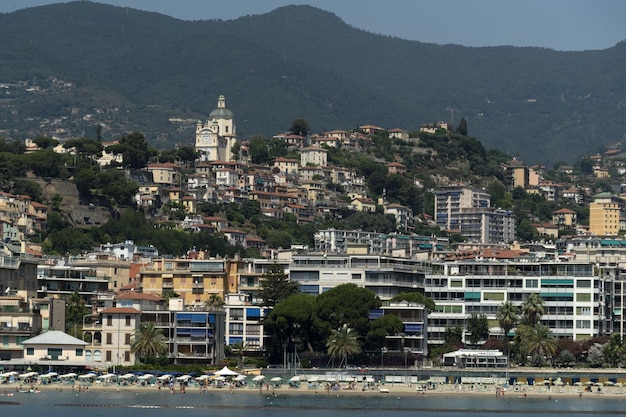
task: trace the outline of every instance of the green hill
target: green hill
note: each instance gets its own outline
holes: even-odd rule
[[[114,140],[123,132],[140,130],[157,146],[166,147],[174,142],[193,143],[193,125],[172,125],[168,118],[196,119],[205,117],[214,108],[218,94],[225,94],[228,106],[236,115],[240,136],[271,135],[286,130],[295,118],[306,118],[314,132],[337,128],[349,129],[365,123],[416,130],[420,124],[438,120],[467,119],[470,134],[480,139],[487,148],[497,148],[530,161],[572,160],[586,153],[600,151],[622,140],[626,131],[626,120],[621,115],[626,87],[622,79],[626,64],[626,42],[602,51],[560,52],[539,48],[494,47],[481,48],[428,44],[372,34],[349,26],[333,14],[307,6],[288,6],[260,16],[247,16],[231,21],[183,21],[152,13],[88,2],[74,2],[31,8],[0,16],[0,83],[11,84],[0,97],[0,135],[19,139],[40,134],[95,137],[96,125],[103,125],[103,140]],[[49,80],[51,76],[66,83],[64,88]],[[32,92],[26,87],[45,87]]]

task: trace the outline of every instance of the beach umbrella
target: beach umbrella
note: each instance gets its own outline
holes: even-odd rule
[[[237,381],[242,381],[247,379],[247,376],[245,375],[239,374],[241,375],[238,375],[234,378],[236,382]]]
[[[221,370],[214,372],[214,375],[221,376],[235,376],[240,375],[236,372],[231,370],[226,366],[224,366]]]
[[[204,374],[202,375],[195,378],[195,379],[199,381],[203,381],[209,379],[210,377],[210,375]]]
[[[263,375],[259,375],[255,376],[252,380],[254,382],[259,382],[264,380],[265,378],[265,376]]]

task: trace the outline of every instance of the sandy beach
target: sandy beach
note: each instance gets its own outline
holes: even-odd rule
[[[43,384],[25,385],[21,386],[22,390],[47,391],[72,391],[88,393],[97,392],[161,392],[165,395],[177,395],[213,393],[220,393],[232,395],[252,395],[275,396],[293,395],[372,396],[415,396],[442,397],[475,396],[511,397],[521,399],[539,397],[548,399],[569,398],[599,398],[603,396],[620,397],[626,397],[626,390],[622,387],[615,386],[591,387],[591,393],[580,386],[526,386],[506,387],[490,385],[472,384],[453,385],[449,384],[439,384],[433,389],[426,389],[422,386],[399,384],[385,384],[372,389],[363,390],[360,386],[348,390],[345,386],[338,389],[327,389],[322,385],[315,387],[308,387],[303,382],[302,386],[294,388],[284,384],[277,387],[268,387],[264,385],[260,388],[247,386],[231,388],[227,386],[220,388],[213,386],[206,388],[196,385],[184,386],[184,392],[179,384],[175,384],[173,389],[154,385],[144,386],[137,385],[97,384],[87,385]],[[0,396],[9,395],[20,390],[18,383],[0,385]]]

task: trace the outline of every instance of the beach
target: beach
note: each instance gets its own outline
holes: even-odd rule
[[[562,386],[532,385],[506,386],[487,384],[387,384],[365,389],[358,385],[341,384],[336,388],[330,388],[322,384],[311,386],[304,383],[299,387],[291,387],[287,384],[276,386],[261,384],[257,386],[226,386],[218,388],[212,384],[205,386],[195,384],[183,385],[177,383],[170,386],[147,385],[143,386],[137,384],[119,385],[114,383],[106,384],[74,385],[58,384],[26,384],[12,383],[0,385],[0,394],[5,396],[17,392],[26,392],[73,391],[78,393],[111,392],[155,393],[166,395],[179,395],[211,393],[229,395],[248,395],[273,396],[302,395],[333,396],[366,396],[370,397],[383,396],[441,397],[484,396],[525,399],[534,398],[556,399],[561,398],[600,398],[604,396],[626,398],[626,389],[620,386]]]

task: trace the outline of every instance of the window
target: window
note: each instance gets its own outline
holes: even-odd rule
[[[106,351],[105,354],[105,359],[108,363],[109,362],[112,360],[112,352],[110,351]]]
[[[107,315],[107,326],[112,326],[113,324],[113,319],[112,315]]]
[[[50,359],[54,360],[58,360],[63,354],[63,350],[60,348],[48,348],[47,351],[47,355]]]
[[[126,326],[130,326],[131,324],[131,317],[130,315],[126,315],[125,320],[125,324]]]
[[[83,355],[83,349],[81,348],[77,348],[75,351],[75,356],[80,357],[84,356]]]
[[[503,301],[505,297],[504,298],[504,293],[500,292],[496,293],[490,293],[486,292],[485,294],[484,292],[484,300],[487,301]]]
[[[125,334],[125,343],[126,345],[130,345],[131,343],[131,334]]]
[[[130,360],[130,351],[125,351],[124,354],[124,361],[129,362]]]
[[[580,293],[576,294],[576,301],[581,302],[590,302],[591,300],[591,294],[587,293]]]
[[[26,350],[26,355],[29,356],[33,356],[34,354],[34,348],[30,347],[29,346]]]
[[[577,320],[576,323],[576,327],[579,328],[591,328],[591,321],[589,320]]]
[[[107,333],[106,336],[106,344],[112,344],[112,335],[111,333]]]

